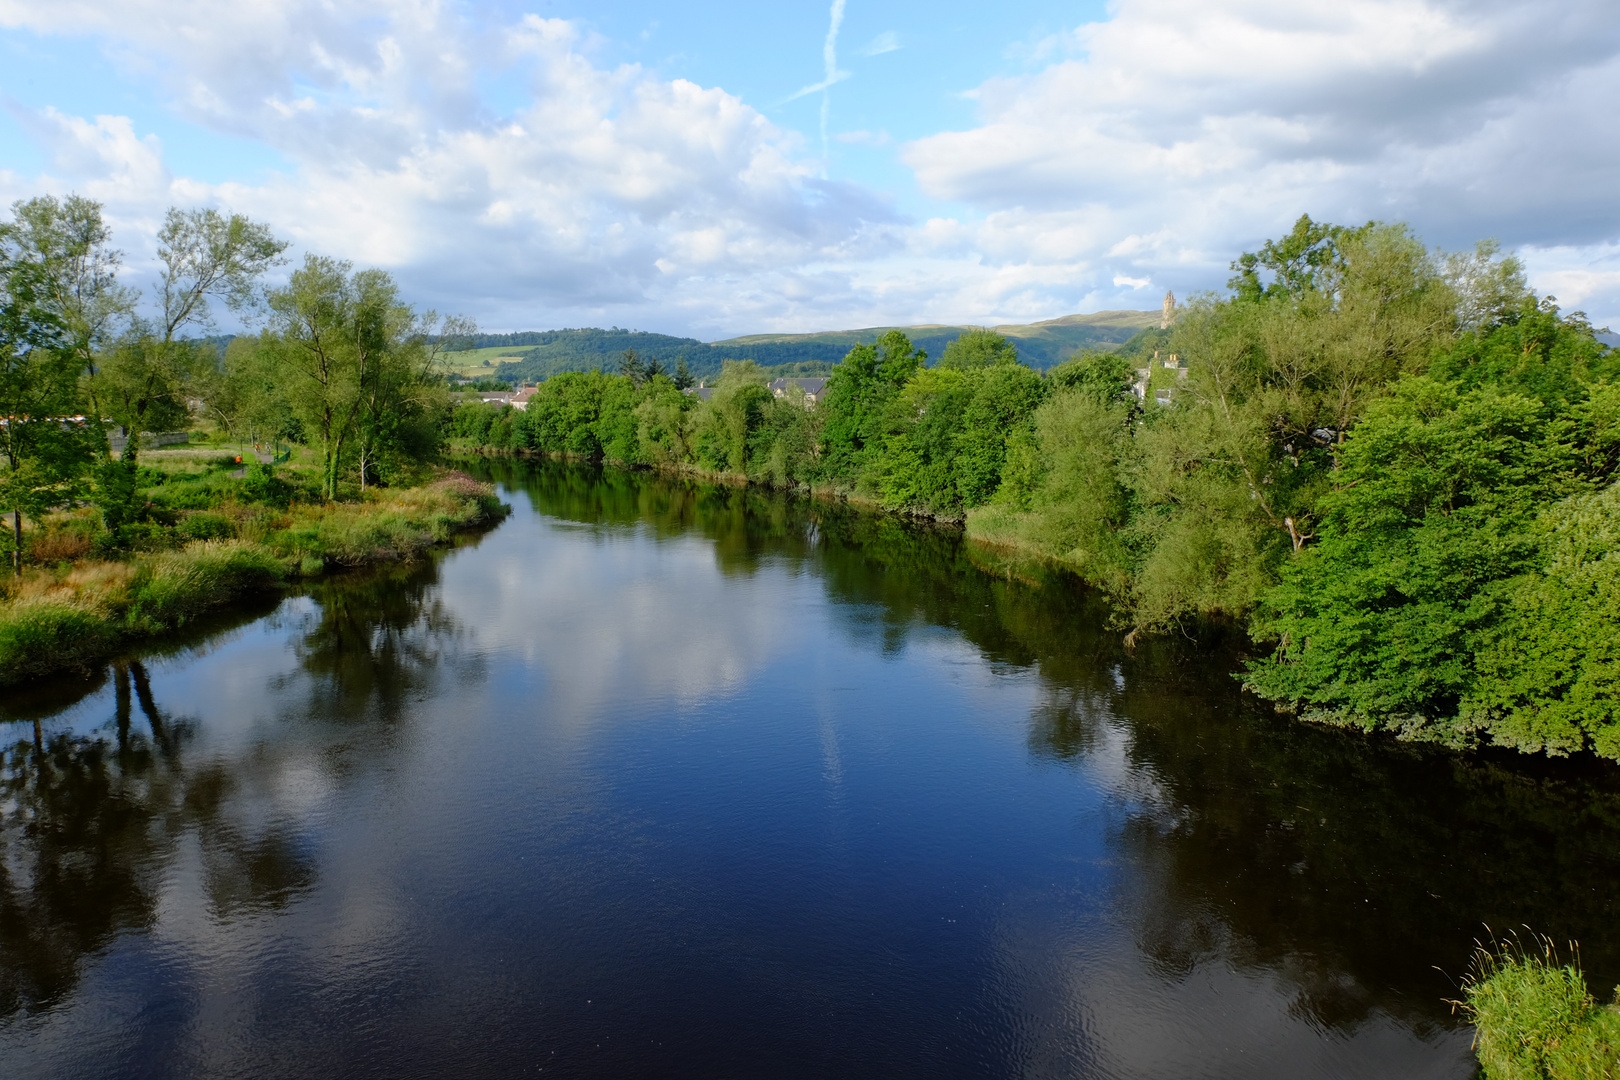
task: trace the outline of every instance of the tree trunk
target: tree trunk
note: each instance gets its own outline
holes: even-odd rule
[[[20,513],[18,509],[13,509],[12,514],[13,537],[14,541],[13,562],[14,575],[21,577],[21,558],[22,536]]]

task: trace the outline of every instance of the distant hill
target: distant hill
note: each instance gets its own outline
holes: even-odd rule
[[[682,357],[696,376],[718,375],[723,361],[748,359],[768,368],[792,364],[796,373],[824,370],[839,362],[855,344],[872,343],[891,329],[901,329],[934,359],[941,355],[946,345],[972,326],[930,324],[789,335],[752,335],[705,344],[696,339],[621,329],[577,329],[480,336],[475,346],[503,346],[522,359],[502,361],[493,371],[496,378],[534,382],[559,372],[616,368],[624,351],[632,348],[642,357],[653,356],[672,369]],[[1115,349],[1142,331],[1155,328],[1162,314],[1156,311],[1114,311],[1064,317],[1035,323],[1002,325],[991,328],[1014,341],[1023,362],[1043,370],[1086,348]]]
[[[1004,324],[990,328],[1013,341],[1023,362],[1044,370],[1085,348],[1116,348],[1141,331],[1156,327],[1163,313],[1156,311],[1112,311],[1063,317],[1030,324]],[[975,326],[929,324],[903,327],[882,327],[797,335],[753,335],[711,343],[708,347],[727,358],[752,358],[761,363],[779,363],[832,357],[836,363],[853,345],[873,342],[891,329],[901,329],[934,359],[938,357],[949,342]],[[802,349],[807,355],[792,355]]]

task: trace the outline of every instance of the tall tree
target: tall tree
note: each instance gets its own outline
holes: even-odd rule
[[[96,434],[84,417],[77,416],[79,403],[77,365],[60,324],[43,302],[49,287],[49,269],[24,245],[18,245],[16,224],[0,225],[0,466],[0,506],[11,510],[13,572],[21,574],[22,516],[36,515],[69,498],[91,457]]]
[[[237,214],[223,215],[211,208],[178,209],[170,207],[158,236],[158,254],[163,266],[160,283],[162,341],[172,342],[184,327],[204,328],[213,326],[209,299],[221,300],[235,313],[258,305],[258,284],[264,273],[284,261],[281,257],[288,244],[274,237],[268,227]]]
[[[915,349],[909,338],[900,330],[889,331],[874,344],[855,345],[829,377],[824,403],[817,410],[825,414],[823,466],[828,479],[859,484],[865,479],[863,475],[883,444],[888,406],[927,358],[926,352]]]
[[[449,398],[444,378],[445,354],[473,338],[478,329],[471,319],[459,316],[443,319],[432,310],[415,319],[407,307],[397,306],[397,314],[406,320],[391,348],[384,349],[361,382],[361,408],[355,439],[359,480],[362,492],[373,478],[380,479],[383,458],[400,450],[419,458],[431,452],[438,437],[434,414],[448,406]]]
[[[19,256],[38,266],[37,303],[58,323],[63,347],[70,350],[86,374],[96,371],[96,354],[128,329],[139,293],[120,284],[117,278],[123,255],[111,245],[111,230],[103,221],[100,204],[78,195],[70,195],[63,201],[49,195],[15,203],[10,243]]]
[[[396,285],[386,272],[374,269],[354,271],[351,263],[308,254],[302,267],[293,273],[286,287],[268,293],[273,333],[266,340],[287,378],[285,394],[307,437],[319,446],[323,467],[323,493],[328,500],[336,497],[338,480],[347,455],[353,454],[368,414],[381,418],[394,390],[403,383],[397,375],[419,326],[410,309],[399,302]]]

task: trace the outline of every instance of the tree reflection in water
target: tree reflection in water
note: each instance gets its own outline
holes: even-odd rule
[[[527,493],[539,512],[566,520],[701,534],[713,541],[722,571],[747,575],[766,557],[808,564],[838,604],[844,630],[865,646],[900,651],[916,628],[947,627],[959,632],[992,665],[1038,669],[1043,694],[1029,721],[1029,748],[1036,758],[1077,767],[1104,756],[1117,786],[1109,841],[1125,867],[1114,906],[1158,976],[1175,981],[1211,961],[1282,978],[1295,990],[1294,1010],[1323,1026],[1350,1030],[1381,1009],[1417,1031],[1456,1023],[1444,1003],[1485,929],[1523,926],[1578,941],[1595,987],[1620,980],[1620,941],[1612,917],[1612,883],[1620,877],[1620,771],[1594,762],[1539,762],[1509,754],[1455,754],[1301,724],[1260,709],[1237,689],[1242,635],[1216,625],[1188,629],[1202,640],[1162,638],[1127,652],[1104,604],[1061,574],[976,548],[955,531],[759,491],[545,462],[490,464],[491,477]]]
[[[135,658],[111,664],[113,717],[87,734],[45,730],[40,721],[69,705],[62,692],[9,701],[0,710],[0,720],[22,735],[0,752],[0,1017],[46,1010],[72,993],[86,960],[107,948],[119,934],[154,926],[167,877],[188,850],[196,855],[209,916],[221,922],[281,909],[314,886],[317,859],[300,821],[264,811],[262,796],[295,759],[306,761],[308,744],[259,741],[226,756],[197,749],[199,721],[163,709],[146,664]],[[292,720],[349,723],[385,730],[399,719],[403,702],[432,684],[448,657],[461,678],[478,677],[478,661],[460,663],[453,654],[461,633],[437,600],[435,563],[328,581],[313,592],[319,609],[294,641],[298,670],[271,680]],[[340,750],[324,756],[337,782],[355,773]],[[67,697],[85,698],[103,687],[109,672],[69,690]],[[376,761],[392,739],[388,734],[367,744],[367,759]]]
[[[315,723],[381,721],[385,729],[401,720],[406,703],[429,694],[447,668],[460,680],[479,680],[485,675],[484,659],[466,646],[464,632],[446,610],[439,592],[437,563],[424,562],[326,581],[310,592],[319,607],[318,619],[294,643],[300,669],[275,679],[274,688],[298,717]]]

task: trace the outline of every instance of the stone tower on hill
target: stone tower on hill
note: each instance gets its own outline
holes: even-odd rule
[[[1160,328],[1164,329],[1169,327],[1175,319],[1176,311],[1176,302],[1172,291],[1167,290],[1163,303]]]

